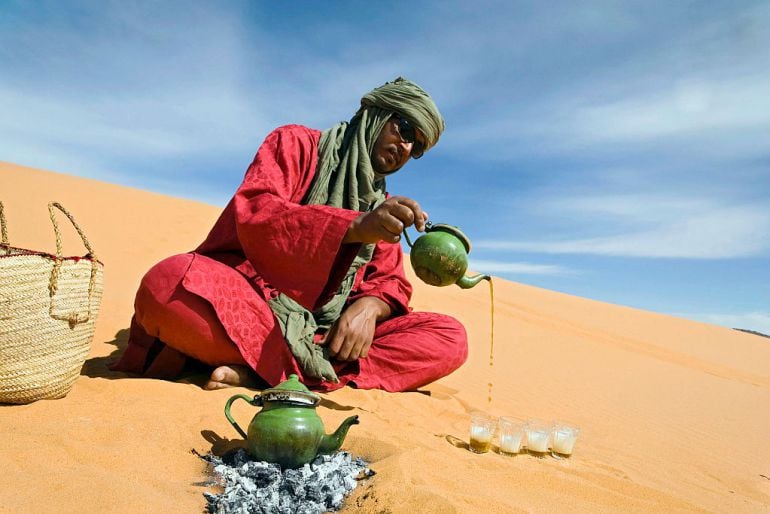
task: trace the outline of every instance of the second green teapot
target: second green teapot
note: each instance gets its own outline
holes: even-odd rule
[[[327,435],[322,422],[315,410],[321,398],[310,391],[300,382],[296,374],[291,374],[286,381],[251,398],[242,394],[235,395],[228,400],[224,408],[227,419],[246,440],[251,454],[258,460],[277,463],[284,468],[296,468],[310,462],[321,454],[331,454],[339,449],[351,425],[360,423],[357,415],[346,418],[335,432]],[[264,407],[253,418],[246,433],[233,418],[230,411],[232,403],[240,398],[251,405]]]

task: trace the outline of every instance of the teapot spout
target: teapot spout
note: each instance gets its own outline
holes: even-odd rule
[[[359,424],[358,414],[345,419],[336,431],[332,434],[324,435],[318,450],[318,454],[330,454],[338,450],[341,446],[351,425]]]
[[[482,280],[491,280],[491,276],[482,274],[478,274],[473,276],[463,276],[455,283],[463,289],[468,289],[473,287],[478,284]]]

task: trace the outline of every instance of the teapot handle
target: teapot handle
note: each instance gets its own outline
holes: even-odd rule
[[[406,228],[405,229],[404,227],[403,234],[408,245],[411,249],[413,246],[413,244],[408,235]],[[428,221],[425,224],[426,229],[430,229],[432,226],[432,222]]]
[[[257,406],[261,405],[261,401],[260,395],[256,395],[253,399],[245,394],[239,394],[232,397],[227,401],[224,409],[225,415],[228,420],[234,427],[238,432],[244,439],[248,439],[247,435],[241,428],[233,418],[230,411],[233,402],[238,399],[242,399],[249,403],[250,405]]]
[[[408,235],[406,228],[405,228],[403,232],[403,234],[408,245],[411,249],[413,246],[413,244]]]

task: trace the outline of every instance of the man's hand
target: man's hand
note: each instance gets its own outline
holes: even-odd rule
[[[382,241],[393,243],[400,241],[401,235],[405,228],[414,225],[417,230],[423,232],[429,215],[424,212],[416,201],[406,197],[394,196],[386,200],[372,211],[361,215],[352,222],[344,238],[342,243],[375,243]]]
[[[374,336],[377,321],[389,317],[391,313],[390,307],[384,302],[378,298],[372,297],[362,297],[348,307],[327,333],[320,344],[328,346],[330,355],[338,360],[345,361],[353,361],[360,358],[366,358]]]

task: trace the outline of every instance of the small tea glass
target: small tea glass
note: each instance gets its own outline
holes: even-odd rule
[[[551,454],[554,458],[559,459],[569,458],[572,454],[580,429],[576,427],[563,423],[555,423],[552,428],[551,437],[552,441],[551,448]]]
[[[548,454],[550,446],[551,425],[540,421],[528,421],[526,428],[526,449],[529,454],[539,458],[543,458]]]
[[[469,448],[471,452],[479,454],[487,453],[490,449],[496,426],[496,420],[483,412],[477,411],[471,413],[470,428],[470,441]]]
[[[527,426],[527,422],[510,417],[504,416],[499,418],[498,422],[499,448],[500,454],[506,456],[513,456],[521,452],[525,438],[525,431]]]

